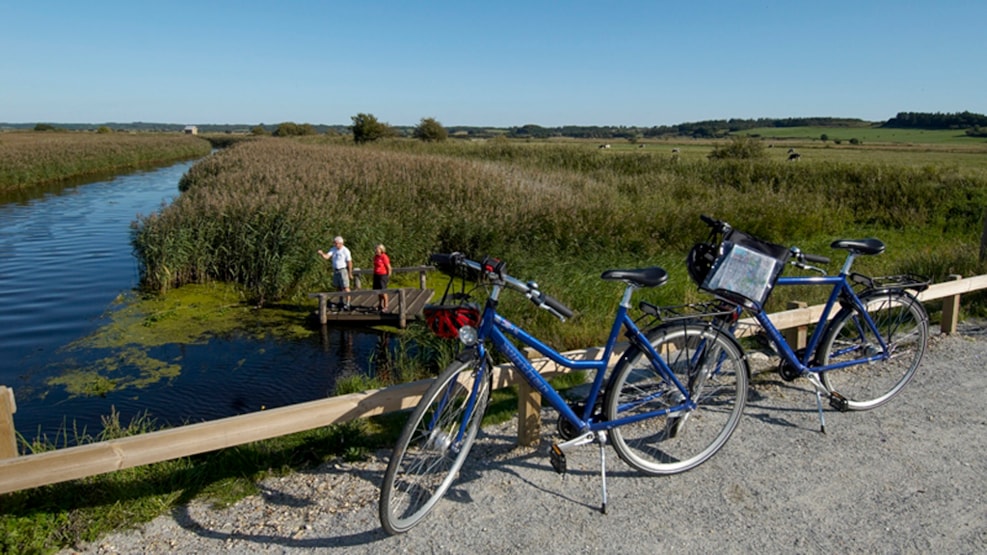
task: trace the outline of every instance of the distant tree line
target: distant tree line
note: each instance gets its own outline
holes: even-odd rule
[[[946,113],[900,112],[893,118],[884,123],[881,127],[894,128],[939,129],[970,129],[987,127],[987,116],[965,111],[957,113]]]
[[[258,135],[291,136],[316,134],[337,135],[353,135],[355,142],[361,143],[374,141],[388,137],[411,137],[426,141],[440,141],[450,137],[463,139],[505,137],[519,139],[543,139],[559,137],[606,140],[623,139],[634,141],[644,138],[685,137],[696,138],[721,138],[750,129],[772,127],[778,128],[811,126],[858,128],[878,125],[891,128],[946,129],[965,129],[968,135],[980,137],[987,135],[987,116],[966,111],[958,113],[938,113],[900,112],[893,118],[880,124],[859,119],[824,117],[732,119],[708,120],[650,127],[636,126],[580,126],[574,125],[547,127],[534,124],[505,128],[461,126],[445,127],[434,118],[423,118],[417,126],[395,126],[379,121],[373,114],[361,113],[353,117],[352,125],[316,125],[305,123],[284,122],[277,124],[238,125],[222,124],[198,124],[199,133],[238,133]],[[0,123],[0,129],[70,130],[133,131],[182,131],[184,124],[167,124],[134,122],[125,124],[112,123],[98,124],[12,124]]]

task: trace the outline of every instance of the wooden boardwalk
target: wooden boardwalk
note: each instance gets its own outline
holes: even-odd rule
[[[358,325],[395,325],[400,328],[405,328],[409,319],[421,318],[424,306],[430,301],[434,292],[426,287],[426,275],[432,266],[394,267],[392,273],[419,273],[419,288],[404,288],[380,290],[361,290],[362,276],[372,276],[372,270],[355,268],[353,272],[353,289],[350,293],[336,292],[310,293],[309,298],[318,298],[319,304],[314,316],[321,325],[331,323],[350,323]],[[382,313],[377,311],[378,295],[383,292],[389,295],[388,311]],[[341,307],[349,296],[350,310]]]
[[[341,323],[372,325],[386,324],[404,328],[408,320],[422,317],[423,308],[431,299],[434,293],[431,289],[404,288],[400,289],[372,290],[358,290],[347,293],[341,292],[331,292],[311,293],[309,297],[318,299],[319,303],[315,315],[320,324]],[[378,297],[382,292],[389,295],[388,311],[383,312],[377,311]],[[342,307],[349,297],[349,308]]]

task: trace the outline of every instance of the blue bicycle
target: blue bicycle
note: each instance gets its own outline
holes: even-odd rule
[[[735,229],[725,222],[702,215],[702,219],[710,228],[709,238],[693,247],[686,262],[690,275],[699,287],[736,306],[732,316],[718,321],[722,327],[733,330],[743,309],[751,313],[780,358],[779,373],[785,380],[808,379],[815,389],[821,430],[825,433],[822,397],[826,395],[831,406],[839,411],[872,409],[885,404],[902,390],[912,378],[925,353],[928,337],[928,314],[913,292],[920,292],[928,287],[928,281],[920,276],[904,275],[874,278],[850,271],[856,257],[878,255],[886,249],[879,239],[838,239],[830,247],[848,252],[839,274],[831,275],[815,264],[829,264],[829,258],[766,242]],[[785,286],[803,285],[829,287],[830,291],[819,319],[804,348],[793,349],[763,310],[766,299],[776,285]],[[786,263],[820,275],[780,276]]]
[[[433,255],[432,262],[448,274],[480,283],[488,290],[485,305],[471,316],[468,308],[450,312],[444,329],[453,329],[465,348],[434,382],[411,414],[392,453],[381,488],[379,514],[384,529],[391,534],[403,533],[421,521],[454,483],[476,437],[492,389],[493,351],[505,357],[560,415],[557,429],[562,443],[553,443],[550,452],[551,465],[560,473],[566,470],[565,453],[575,447],[597,442],[600,450],[603,513],[607,506],[605,444],[609,440],[620,457],[632,467],[654,476],[684,472],[706,461],[722,447],[738,425],[745,406],[749,371],[743,352],[734,337],[714,324],[712,318],[682,317],[642,331],[628,313],[633,292],[639,288],[660,286],[669,279],[661,267],[603,271],[602,279],[626,284],[607,342],[598,359],[580,360],[562,354],[497,313],[500,295],[506,288],[518,292],[562,320],[572,317],[572,311],[557,300],[541,292],[535,282],[523,282],[507,274],[503,262],[492,258],[477,262],[458,254]],[[513,341],[531,347],[555,363],[577,371],[595,371],[585,400],[567,402],[534,367]],[[629,343],[611,372],[606,372],[622,329]]]

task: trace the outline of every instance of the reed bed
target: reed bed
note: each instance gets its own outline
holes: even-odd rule
[[[208,141],[190,135],[157,133],[145,134],[62,132],[9,132],[0,134],[0,193],[72,179],[120,172],[166,162],[203,156],[209,153],[211,146]]]
[[[681,303],[702,297],[685,276],[684,257],[691,245],[706,235],[699,214],[710,214],[767,239],[827,254],[829,241],[839,236],[877,235],[889,244],[887,255],[860,260],[860,270],[877,274],[922,271],[938,279],[950,273],[980,273],[977,251],[987,197],[987,178],[950,168],[838,163],[790,164],[776,162],[681,160],[660,152],[603,152],[585,145],[531,144],[496,141],[480,144],[423,145],[406,140],[371,146],[271,138],[239,144],[194,165],[181,183],[182,194],[170,207],[134,222],[133,243],[142,267],[142,284],[156,292],[187,283],[214,280],[238,282],[252,301],[260,303],[303,298],[306,293],[329,289],[329,274],[315,250],[327,247],[335,234],[344,235],[359,267],[369,267],[375,242],[385,242],[396,266],[425,263],[430,252],[459,250],[475,256],[496,255],[508,260],[513,274],[537,280],[545,290],[581,311],[580,324],[562,327],[532,310],[520,311],[518,319],[569,346],[585,346],[601,340],[620,288],[599,281],[600,271],[613,266],[664,265],[673,275],[670,285],[642,296],[656,302]]]

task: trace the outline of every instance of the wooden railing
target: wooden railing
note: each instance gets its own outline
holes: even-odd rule
[[[396,267],[391,269],[393,274],[402,273],[419,272],[419,289],[426,289],[426,275],[429,270],[434,270],[434,267],[426,265],[421,266],[405,267]],[[366,269],[354,268],[353,272],[354,280],[354,289],[362,289],[362,276],[374,274],[372,269]]]
[[[351,420],[410,408],[416,405],[430,379],[382,389],[335,397],[134,436],[18,457],[13,422],[15,407],[12,390],[0,385],[0,457],[8,457],[0,461],[0,494],[187,456],[280,436]],[[528,444],[539,436],[540,397],[507,364],[495,368],[495,387],[519,385],[519,443]],[[960,299],[963,294],[987,288],[987,275],[964,279],[954,276],[951,281],[933,285],[918,296],[924,302],[943,298],[941,329],[946,334],[956,330]],[[815,322],[821,314],[821,307],[800,307],[770,315],[778,329],[791,331]],[[551,375],[567,371],[544,358],[533,361],[542,374]],[[571,357],[593,358],[599,356],[599,348],[568,352]]]

